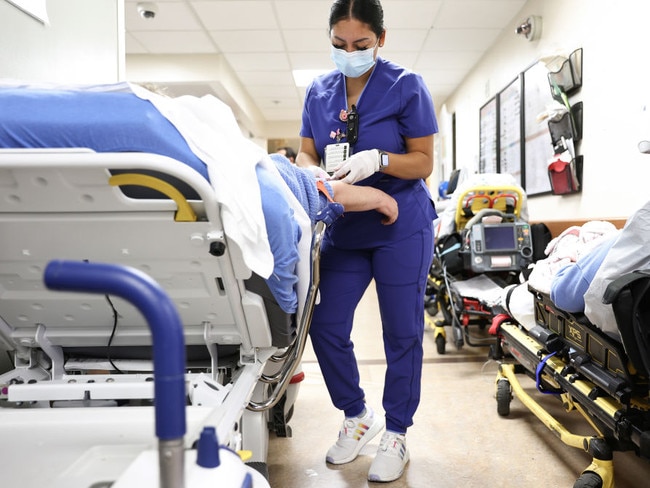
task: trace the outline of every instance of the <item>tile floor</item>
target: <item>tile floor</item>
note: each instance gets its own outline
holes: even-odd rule
[[[312,350],[308,347],[302,364],[307,378],[302,384],[291,424],[293,436],[286,438],[272,437],[269,448],[269,475],[272,488],[356,488],[384,486],[388,488],[502,488],[572,487],[578,476],[591,462],[590,456],[581,450],[565,445],[524,406],[516,399],[512,400],[510,416],[501,417],[497,414],[494,383],[497,364],[487,359],[487,348],[463,346],[460,350],[448,342],[445,355],[437,354],[432,329],[427,329],[425,336],[425,353],[421,404],[407,436],[411,459],[403,477],[396,482],[380,484],[366,481],[367,471],[378,446],[379,436],[366,446],[354,462],[339,466],[327,465],[324,460],[327,449],[335,441],[342,417],[331,404]],[[369,401],[380,413],[384,365],[376,298],[372,286],[358,309],[354,332],[355,345],[363,383]],[[640,459],[632,453],[615,453],[614,463],[616,488],[638,488],[650,485],[650,460]],[[577,413],[566,414],[555,397],[539,395],[525,376],[521,381],[527,390],[575,434],[591,435],[592,431]]]

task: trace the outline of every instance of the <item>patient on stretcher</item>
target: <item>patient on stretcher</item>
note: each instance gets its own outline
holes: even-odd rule
[[[629,218],[622,230],[611,233],[595,247],[577,261],[563,268],[554,276],[551,286],[551,300],[561,309],[570,312],[583,312],[591,323],[615,339],[620,340],[620,337],[612,305],[603,303],[603,296],[608,285],[617,278],[632,271],[650,269],[650,200]]]
[[[620,335],[612,306],[603,302],[604,293],[608,285],[617,278],[633,271],[650,269],[650,200],[629,218],[622,230],[617,230],[611,223],[604,221],[590,221],[582,226],[567,229],[550,243],[546,250],[547,258],[536,263],[527,282],[515,286],[513,290],[506,289],[501,300],[502,304],[518,322],[528,329],[534,325],[533,310],[533,296],[527,288],[549,295],[552,302],[558,309],[571,313],[583,313],[589,322],[613,338],[620,341]]]
[[[241,247],[245,261],[253,271],[264,278],[281,308],[288,313],[296,312],[298,304],[296,290],[301,239],[308,238],[310,226],[328,206],[327,195],[342,206],[337,211],[378,211],[377,217],[389,225],[397,219],[397,205],[392,197],[376,189],[326,181],[307,170],[289,164],[279,155],[270,156],[242,134],[230,109],[214,97],[169,99],[137,86],[122,83],[95,87],[56,88],[48,87],[0,86],[0,148],[87,148],[97,152],[143,152],[167,156],[185,163],[210,181],[222,206],[224,225],[229,237]],[[288,201],[285,183],[297,201]]]

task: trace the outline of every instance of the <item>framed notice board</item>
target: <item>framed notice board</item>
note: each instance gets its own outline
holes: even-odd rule
[[[524,157],[522,139],[522,128],[523,118],[521,100],[522,102],[522,76],[520,75],[505,87],[498,95],[498,145],[499,149],[498,168],[499,173],[510,173],[518,183],[523,181],[522,175],[523,161]]]
[[[498,107],[497,98],[495,96],[480,108],[480,140],[479,173],[496,173],[498,170],[498,141],[497,137]]]
[[[523,72],[524,92],[524,136],[525,154],[524,187],[528,196],[550,192],[551,187],[547,169],[548,161],[553,155],[551,137],[547,120],[538,121],[538,115],[546,110],[547,105],[552,102],[547,76],[548,71],[542,62],[537,62]]]

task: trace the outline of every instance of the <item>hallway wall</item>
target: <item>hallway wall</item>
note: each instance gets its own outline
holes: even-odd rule
[[[540,195],[528,200],[531,219],[539,220],[563,217],[599,218],[606,217],[626,217],[648,200],[648,191],[643,175],[650,174],[650,156],[639,153],[636,145],[644,137],[650,140],[650,100],[650,71],[643,60],[647,58],[647,20],[650,16],[650,3],[643,0],[628,0],[614,4],[603,0],[530,0],[524,7],[511,28],[506,31],[444,106],[437,108],[440,113],[456,113],[457,165],[474,172],[478,169],[479,153],[479,108],[523,71],[544,55],[561,52],[568,54],[578,48],[583,48],[583,87],[570,101],[582,101],[584,105],[583,138],[580,153],[584,155],[583,192],[568,196]],[[532,14],[542,17],[541,39],[531,42],[515,34],[515,27]],[[443,122],[440,136],[446,146],[451,138],[448,129],[450,125]],[[451,169],[451,151],[445,150],[443,161],[436,161]],[[549,145],[549,159],[553,153]]]

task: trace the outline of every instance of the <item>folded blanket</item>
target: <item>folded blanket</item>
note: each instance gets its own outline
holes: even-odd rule
[[[274,153],[270,155],[271,158],[276,165],[280,174],[292,192],[306,211],[312,221],[314,221],[317,213],[320,209],[320,201],[316,185],[316,181],[312,172],[294,165],[283,155]]]

